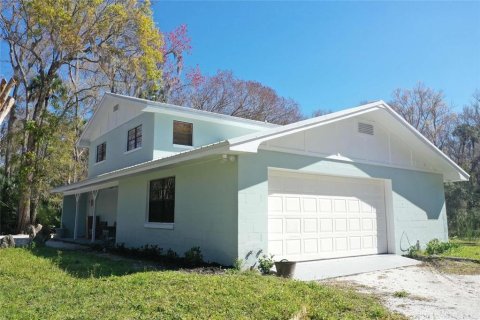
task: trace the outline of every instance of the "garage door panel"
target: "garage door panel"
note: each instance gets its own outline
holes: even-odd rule
[[[286,233],[301,233],[301,218],[287,218],[289,219],[285,219],[285,225]]]
[[[288,239],[284,242],[286,242],[286,254],[289,255],[299,255],[301,252],[301,239]]]
[[[303,232],[306,233],[317,233],[318,231],[318,219],[314,218],[307,218],[303,219]]]
[[[307,239],[304,239],[304,253],[310,254],[317,253],[318,253],[318,239],[316,238],[311,238]]]
[[[335,231],[341,231],[339,232],[347,231],[347,219],[335,219]]]
[[[365,236],[361,238],[363,239],[362,240],[363,248],[369,249],[373,248],[374,244],[374,237],[372,236]]]
[[[276,233],[283,234],[283,219],[281,218],[269,218],[268,221],[268,227],[269,233]]]
[[[350,249],[353,250],[360,250],[362,248],[361,241],[361,237],[359,236],[350,236],[349,239]]]
[[[330,213],[332,210],[332,199],[330,199],[320,198],[319,201],[320,212],[325,212]]]
[[[351,213],[356,213],[360,211],[359,200],[353,199],[354,200],[350,199],[352,200],[348,200],[348,212]]]
[[[301,198],[299,197],[286,197],[285,201],[286,211],[289,212],[301,212],[301,208],[300,203]]]
[[[335,199],[334,202],[334,211],[339,213],[347,211],[346,200],[342,199]]]
[[[274,212],[283,212],[283,197],[279,196],[275,196],[271,195],[268,199],[268,205],[269,211]]]
[[[347,244],[348,238],[346,237],[336,237],[335,240],[335,251],[346,251],[348,250],[348,246]]]
[[[320,238],[320,248],[322,252],[333,252],[333,238],[329,237],[330,238]]]
[[[269,179],[269,209],[268,213],[269,251],[278,258],[285,258],[293,260],[304,260],[386,252],[387,248],[386,239],[386,225],[383,182],[365,179],[352,179],[336,177],[312,176],[301,175]]]
[[[306,197],[302,199],[303,211],[303,212],[307,213],[311,212],[312,213],[317,213],[317,199],[315,198]]]
[[[323,232],[329,232],[333,231],[333,219],[320,219],[320,231]]]
[[[283,240],[269,240],[268,243],[269,249],[269,253],[274,255],[275,256],[282,256],[283,254]]]

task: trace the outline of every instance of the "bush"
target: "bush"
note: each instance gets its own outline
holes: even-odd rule
[[[418,247],[415,245],[411,245],[407,250],[406,256],[411,258],[415,258],[418,257],[419,251]]]
[[[172,262],[173,262],[179,259],[178,255],[175,251],[170,248],[169,248],[166,253],[165,258],[166,256],[167,261]]]
[[[60,227],[61,210],[57,207],[50,203],[44,202],[39,206],[37,216],[37,222],[41,224],[45,227],[47,226],[51,228],[56,227]]]
[[[270,270],[274,265],[273,255],[267,256],[269,255],[264,254],[258,261],[259,263],[258,268],[262,274],[269,274],[270,272]]]
[[[201,252],[200,247],[196,246],[198,247],[193,247],[187,251],[186,251],[184,255],[186,264],[190,266],[198,266],[203,264],[203,256]]]
[[[440,254],[441,254],[457,246],[456,244],[449,242],[442,242],[437,239],[433,239],[427,243],[425,252],[429,255]]]
[[[159,247],[156,245],[148,245],[148,244],[140,248],[142,258],[143,257],[149,259],[158,259],[162,254],[163,249]]]
[[[237,258],[237,260],[236,258],[233,265],[233,269],[237,271],[241,271],[243,267],[244,263],[244,260],[242,259]]]

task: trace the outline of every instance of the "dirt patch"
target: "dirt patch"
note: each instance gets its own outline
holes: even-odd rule
[[[462,275],[480,275],[480,263],[468,261],[459,261],[444,259],[435,259],[427,262],[423,265],[425,266],[434,268],[440,272],[449,274]]]
[[[353,288],[359,291],[376,295],[383,301],[386,306],[392,310],[406,315],[414,319],[477,319],[480,312],[480,307],[478,303],[480,295],[480,274],[457,274],[447,273],[441,268],[445,265],[439,266],[426,263],[420,266],[416,266],[394,269],[386,271],[380,271],[339,278],[328,281],[328,283]],[[471,268],[461,265],[448,265],[448,268]]]
[[[183,268],[174,264],[170,264],[166,265],[161,263],[157,263],[153,261],[131,258],[107,252],[97,252],[93,251],[93,253],[100,257],[107,258],[114,261],[121,261],[128,262],[132,264],[136,270],[143,271],[156,271],[177,270],[183,272],[189,273],[208,274],[225,274],[227,269],[223,268],[214,266],[207,266],[187,268]]]

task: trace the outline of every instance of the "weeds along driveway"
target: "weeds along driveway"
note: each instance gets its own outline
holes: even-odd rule
[[[440,267],[429,264],[422,265],[374,272],[339,278],[325,282],[343,286],[352,286],[363,292],[372,293],[380,297],[388,308],[403,314],[414,319],[480,319],[480,273],[463,275],[444,273]]]

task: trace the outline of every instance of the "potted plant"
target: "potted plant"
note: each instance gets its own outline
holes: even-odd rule
[[[279,261],[276,261],[275,264],[277,277],[278,276],[286,278],[291,278],[293,277],[296,265],[296,262],[292,261],[288,261],[287,259],[283,259]]]
[[[270,274],[270,270],[273,266],[274,264],[273,255],[269,255],[264,254],[258,261],[259,262],[258,267],[261,273],[265,275]]]

